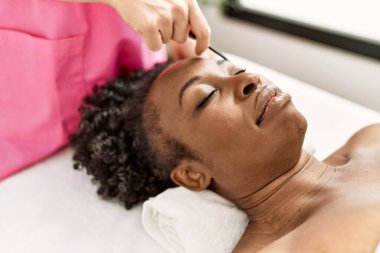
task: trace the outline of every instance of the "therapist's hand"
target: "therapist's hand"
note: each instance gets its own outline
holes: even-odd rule
[[[196,0],[109,0],[109,2],[120,14],[127,23],[135,30],[142,35],[147,45],[151,50],[156,51],[171,40],[173,40],[179,43],[184,43],[188,38],[190,29],[195,35],[196,39],[195,53],[200,54],[206,50],[210,42],[210,29],[204,17]]]
[[[158,51],[165,44],[172,40],[181,43],[188,41],[189,33],[190,29],[193,32],[196,38],[195,52],[199,55],[208,48],[210,41],[210,29],[208,24],[202,13],[196,0],[60,0],[68,2],[87,2],[108,4],[114,7],[125,21],[135,30],[142,35],[148,47],[154,51]]]
[[[171,58],[175,61],[176,61],[197,56],[195,53],[194,50],[196,43],[196,41],[192,39],[188,39],[185,43],[178,43],[172,40],[168,43],[169,47],[169,54]],[[197,55],[203,58],[212,58],[216,59],[217,58],[213,52],[209,50],[205,50],[204,52],[199,55]]]

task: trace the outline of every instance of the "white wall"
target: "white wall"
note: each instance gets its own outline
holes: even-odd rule
[[[301,38],[245,22],[223,16],[220,10],[213,6],[203,6],[202,9],[210,25],[212,33],[212,45],[219,50],[236,54],[294,77],[366,106],[376,110],[380,112],[380,61]]]

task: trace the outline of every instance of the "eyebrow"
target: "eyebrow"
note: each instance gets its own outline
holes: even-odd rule
[[[182,105],[182,98],[184,93],[186,89],[195,84],[201,77],[202,76],[197,75],[195,76],[194,76],[184,83],[184,84],[181,89],[179,93],[179,103],[181,107]]]
[[[219,66],[226,62],[228,60],[221,59],[223,60],[218,60],[217,63],[218,67]]]
[[[188,88],[196,83],[201,77],[202,76],[197,75],[192,77],[187,81],[185,82],[181,89],[179,93],[179,104],[181,108],[182,106],[182,101],[183,95],[187,88]],[[219,66],[228,61],[229,60],[223,59],[216,61],[216,64]]]

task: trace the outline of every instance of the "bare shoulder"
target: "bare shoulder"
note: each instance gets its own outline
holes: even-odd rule
[[[329,164],[335,166],[343,165],[348,161],[353,154],[359,151],[364,148],[370,148],[376,146],[380,146],[380,123],[376,123],[378,124],[373,124],[363,128],[357,132],[340,148],[323,161]]]
[[[374,253],[380,239],[380,222],[379,205],[357,205],[333,208],[333,207],[327,208],[325,212],[315,216],[310,221],[304,228],[303,232],[298,234],[299,240],[305,242],[301,247],[299,252],[335,252],[333,253],[343,252],[347,253],[352,252]]]
[[[348,141],[346,145],[353,149],[360,148],[364,146],[366,147],[374,145],[379,145],[380,143],[380,123],[377,123],[363,128],[354,134]]]
[[[365,253],[374,253],[380,241],[380,217],[378,208],[364,208],[362,209],[353,209],[350,211],[341,210],[337,211],[327,211],[327,213],[315,216],[299,227],[285,236],[275,241],[263,249],[258,253],[296,253],[300,252],[317,253],[321,252],[330,253],[354,253],[358,252]]]

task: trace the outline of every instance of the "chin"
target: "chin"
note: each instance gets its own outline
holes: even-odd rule
[[[287,109],[288,111],[288,117],[289,127],[291,127],[294,133],[295,133],[300,136],[302,136],[302,141],[306,133],[308,125],[306,118],[297,110],[295,106],[291,103],[288,107]]]
[[[306,120],[304,116],[298,111],[291,101],[273,118],[272,125],[271,123],[272,127],[271,127],[273,131],[278,131],[281,129],[291,135],[292,135],[293,132],[295,136],[301,136],[303,141],[303,139],[307,130],[308,125]]]
[[[282,109],[284,110],[281,115],[277,115],[278,117],[276,121],[273,125],[272,131],[280,138],[282,143],[281,146],[285,148],[286,152],[296,153],[301,152],[304,140],[308,125],[307,121],[303,115],[297,110],[291,102],[287,107]]]
[[[296,109],[294,107],[294,114],[292,122],[293,122],[293,128],[294,132],[303,137],[301,138],[303,139],[306,133],[308,125],[306,118]]]
[[[303,152],[302,151],[303,144],[308,125],[307,121],[303,115],[293,106],[293,109],[291,109],[291,118],[288,122],[289,130],[289,138],[293,140],[293,144],[294,152],[299,153]]]

